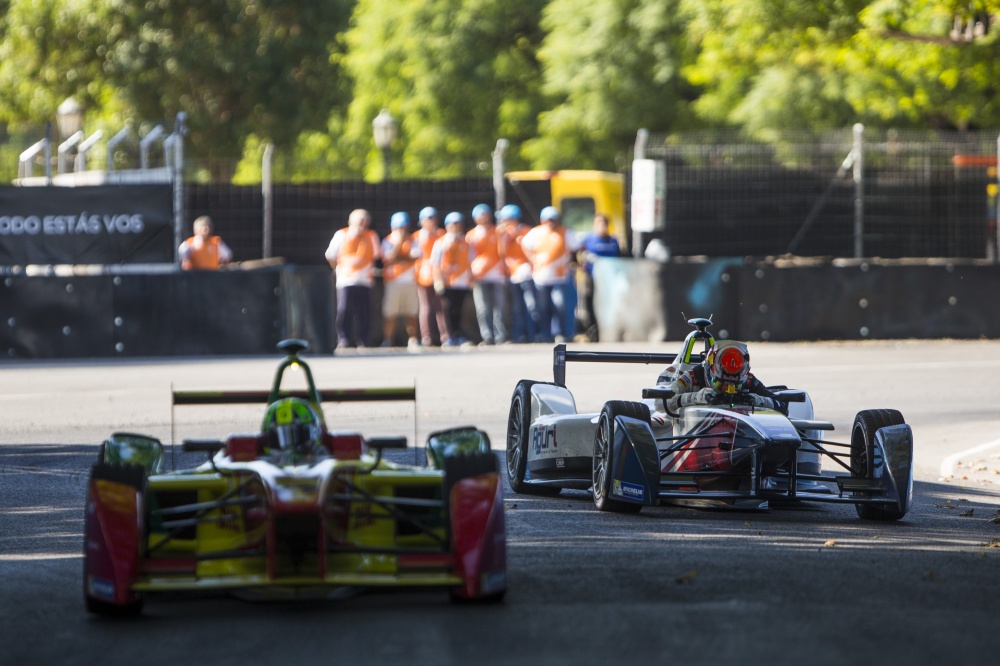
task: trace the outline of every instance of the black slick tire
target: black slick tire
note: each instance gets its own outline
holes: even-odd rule
[[[879,428],[906,423],[900,411],[892,409],[875,409],[859,411],[854,421],[851,434],[851,475],[855,478],[871,479],[877,466],[883,463],[876,458],[875,443],[875,435]],[[855,507],[859,517],[866,520],[888,522],[900,520],[904,514],[894,507],[857,503]]]
[[[640,420],[650,424],[650,414],[648,406],[643,403],[623,401],[610,401],[605,403],[599,417],[595,438],[592,474],[594,505],[601,511],[621,513],[638,513],[643,505],[612,499],[611,494],[612,477],[611,473],[612,447],[615,439],[616,417],[623,416]]]
[[[506,445],[506,462],[507,478],[513,492],[543,496],[554,496],[559,494],[561,488],[548,486],[535,485],[525,481],[528,458],[528,435],[531,423],[531,387],[536,384],[544,384],[548,383],[529,380],[519,380],[512,395],[508,419]]]

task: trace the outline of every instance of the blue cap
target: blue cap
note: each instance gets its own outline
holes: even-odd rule
[[[546,206],[541,210],[540,215],[540,221],[553,220],[559,220],[560,216],[558,209],[553,206]]]
[[[390,227],[393,228],[408,227],[410,220],[408,213],[400,211],[395,213],[391,216]]]
[[[520,208],[516,205],[509,204],[502,207],[498,215],[498,219],[505,219],[522,220],[522,213]]]
[[[492,213],[492,209],[487,204],[480,203],[475,206],[472,210],[472,218],[474,219],[481,215],[489,215]]]
[[[451,212],[446,215],[444,220],[444,224],[447,225],[455,223],[464,223],[464,217],[461,213],[457,212]]]
[[[429,206],[422,209],[419,214],[419,219],[422,220],[431,217],[438,217],[438,211],[433,207]]]

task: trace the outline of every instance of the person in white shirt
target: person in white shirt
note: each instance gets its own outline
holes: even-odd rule
[[[375,259],[380,258],[380,242],[377,234],[369,228],[372,217],[366,209],[356,209],[350,213],[347,227],[335,233],[324,255],[335,272],[337,297],[337,314],[336,323],[339,347],[364,347],[368,345],[370,322],[370,295],[374,274]]]
[[[540,224],[522,237],[521,246],[532,267],[532,276],[538,296],[540,339],[546,342],[564,342],[572,332],[564,330],[567,314],[566,291],[574,257],[581,245],[573,231],[562,226],[560,213],[554,206],[547,206],[540,212]]]
[[[409,215],[405,212],[397,212],[392,215],[390,222],[390,233],[383,239],[381,248],[383,265],[383,300],[382,304],[383,326],[383,347],[393,346],[397,321],[402,316],[408,337],[408,348],[413,349],[419,348],[417,317],[418,313],[418,301],[415,265],[421,254],[420,246],[409,233]]]

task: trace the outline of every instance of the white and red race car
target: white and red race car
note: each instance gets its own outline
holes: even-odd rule
[[[554,382],[520,380],[514,390],[509,411],[506,454],[508,480],[514,492],[541,495],[557,494],[563,489],[589,489],[599,510],[631,513],[666,502],[697,506],[756,508],[807,501],[855,504],[860,518],[887,521],[902,519],[912,503],[913,432],[896,409],[861,410],[854,420],[849,444],[826,441],[822,433],[833,429],[832,423],[815,420],[808,393],[783,387],[768,387],[788,406],[787,412],[754,407],[739,393],[719,404],[687,406],[675,414],[654,410],[674,394],[662,386],[642,390],[643,401],[608,400],[599,413],[577,413],[574,397],[565,382],[567,362],[669,364],[679,373],[699,364],[715,340],[709,332],[710,319],[689,319],[694,329],[686,338],[679,354],[568,351],[562,343],[554,347]],[[839,473],[821,469],[824,458],[843,471]]]

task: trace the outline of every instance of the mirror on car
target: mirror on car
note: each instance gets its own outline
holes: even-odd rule
[[[659,387],[647,388],[642,389],[642,399],[667,399],[671,398],[675,395],[674,391],[668,388],[657,386]]]
[[[377,450],[392,449],[403,449],[407,448],[407,438],[404,436],[377,436],[366,439],[366,443],[369,448]]]

